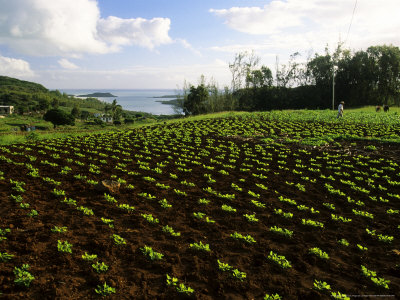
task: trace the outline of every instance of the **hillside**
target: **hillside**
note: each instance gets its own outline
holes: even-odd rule
[[[40,92],[45,93],[50,91],[40,84],[32,82],[20,80],[18,79],[5,76],[0,76],[0,90],[1,92],[6,91],[10,92],[11,91],[26,92],[35,93]]]
[[[17,113],[44,111],[48,109],[52,105],[58,104],[57,105],[65,107],[71,107],[78,106],[81,108],[88,108],[103,111],[105,103],[95,98],[81,99],[75,98],[64,93],[60,93],[58,90],[52,91],[49,90],[40,84],[32,82],[20,80],[18,79],[5,76],[0,76],[0,105],[13,105]]]

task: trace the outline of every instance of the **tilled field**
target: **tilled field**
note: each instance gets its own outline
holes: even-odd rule
[[[272,130],[280,137],[287,135],[273,122],[259,118],[236,118],[161,125],[133,131],[4,147],[0,148],[0,287],[1,297],[12,299],[91,299],[106,295],[112,299],[170,299],[190,297],[198,299],[263,299],[267,295],[289,299],[319,299],[341,294],[357,295],[400,295],[400,251],[399,232],[400,188],[399,145],[359,141],[336,142],[324,147],[306,147],[293,143],[288,144],[266,139]],[[101,184],[105,179],[120,186],[109,189]],[[298,128],[300,137],[305,128]]]

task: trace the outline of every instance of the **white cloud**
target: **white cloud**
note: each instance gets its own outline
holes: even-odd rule
[[[123,19],[111,16],[105,19],[100,19],[98,25],[99,33],[99,37],[103,40],[115,46],[119,46],[135,44],[152,49],[156,46],[171,43],[171,39],[168,34],[170,27],[170,19],[166,18],[155,18],[148,20],[142,18],[130,19]]]
[[[4,76],[14,77],[21,78],[30,78],[34,76],[35,75],[34,73],[31,69],[29,63],[23,60],[19,59],[12,58],[6,57],[0,55],[0,74]]]
[[[55,1],[43,0],[0,0],[0,44],[5,44],[22,53],[33,55],[63,55],[74,56],[84,53],[94,53],[103,54],[118,51],[120,46],[131,45],[137,45],[151,49],[157,46],[171,42],[168,33],[170,25],[170,20],[166,18],[156,18],[149,20],[140,18],[134,19],[122,19],[111,16],[105,19],[100,18],[100,11],[96,0],[59,0]]]
[[[356,48],[362,48],[383,43],[399,45],[400,41],[398,34],[400,30],[399,5],[398,0],[358,0],[350,33],[347,35],[355,2],[347,0],[286,0],[275,0],[262,7],[234,7],[227,9],[211,9],[210,12],[223,19],[226,25],[237,31],[253,35],[263,35],[266,41],[258,46],[272,45],[269,48],[280,46],[287,49],[292,46],[292,51],[297,51],[301,47],[323,48],[327,43],[336,44],[340,41],[347,42],[347,47]]]
[[[63,68],[67,69],[71,69],[71,70],[80,68],[75,64],[69,61],[68,59],[63,58],[59,60],[58,61],[59,65]]]
[[[191,51],[195,54],[199,56],[202,56],[201,52],[194,48],[187,40],[183,39],[177,39],[174,41],[180,44],[186,49],[190,50]]]

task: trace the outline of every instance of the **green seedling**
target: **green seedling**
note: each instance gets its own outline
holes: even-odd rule
[[[181,234],[180,232],[175,232],[173,228],[167,225],[163,227],[162,230],[163,232],[168,233],[172,236],[176,236],[175,237],[182,235]]]
[[[325,282],[321,281],[315,280],[313,285],[315,289],[321,291],[326,290],[330,290],[331,288],[329,284]]]
[[[162,259],[164,255],[158,252],[155,252],[152,248],[145,245],[143,248],[140,248],[143,254],[151,260],[160,260]]]
[[[96,289],[95,290],[96,293],[104,297],[116,292],[116,289],[110,286],[109,287],[105,281],[103,285],[98,285]]]
[[[172,206],[172,205],[168,203],[168,202],[165,198],[163,199],[158,202],[161,206],[163,208],[168,209],[166,208],[171,208]]]
[[[70,253],[72,253],[72,243],[71,245],[68,241],[64,241],[58,240],[57,244],[57,248],[59,252]]]
[[[268,259],[274,262],[280,266],[280,267],[285,269],[287,268],[291,268],[291,264],[290,263],[285,257],[286,256],[277,255],[279,254],[272,252],[274,251],[270,251],[270,254],[268,255]]]
[[[22,268],[15,267],[14,270],[15,279],[14,281],[17,285],[21,285],[27,287],[29,287],[31,283],[35,278],[30,272],[27,271],[31,268],[30,267],[29,264],[24,264],[20,267]]]
[[[101,262],[97,262],[93,264],[92,263],[92,268],[98,273],[105,273],[108,269],[110,267],[103,262],[99,263]]]
[[[244,214],[243,216],[250,222],[257,222],[260,220],[255,217],[255,214]]]
[[[82,255],[82,259],[86,260],[87,261],[91,261],[97,259],[97,255],[95,254],[88,254],[86,251],[85,254]]]
[[[339,240],[338,243],[345,246],[349,246],[350,245],[348,241],[345,239],[343,238]]]
[[[114,244],[118,246],[123,245],[127,244],[126,243],[126,240],[120,236],[116,234],[112,234],[110,237],[114,242]]]
[[[279,300],[283,299],[278,295],[280,294],[266,294],[263,299],[264,300]]]
[[[6,262],[10,260],[15,256],[11,254],[9,254],[6,252],[0,252],[0,262]]]
[[[53,194],[54,195],[58,197],[65,196],[65,191],[63,190],[58,190],[54,188],[52,192]]]
[[[234,278],[239,280],[242,281],[246,278],[246,273],[244,272],[239,271],[238,269],[234,269],[233,271],[232,269],[232,275]]]
[[[51,232],[58,233],[63,233],[67,232],[67,227],[64,226],[64,227],[55,226],[55,227],[51,229]]]
[[[135,210],[135,207],[133,206],[128,205],[130,204],[119,204],[118,206],[119,208],[127,211],[127,212],[131,212]]]
[[[273,232],[277,233],[281,235],[283,235],[287,237],[291,238],[293,234],[293,231],[283,228],[277,227],[278,226],[274,226],[270,228],[270,231]]]
[[[217,260],[218,264],[218,267],[220,270],[225,272],[226,271],[231,271],[229,270],[233,269],[233,267],[226,263],[224,263],[219,260]]]
[[[192,243],[190,244],[190,248],[201,251],[209,252],[211,251],[209,245],[210,244],[204,244],[200,241],[199,243]]]
[[[152,214],[141,214],[141,215],[144,219],[150,223],[155,224],[159,223],[159,221],[156,217],[155,219]]]
[[[228,205],[224,204],[221,206],[221,209],[227,212],[235,212],[238,210]]]
[[[329,255],[325,252],[320,249],[321,248],[315,247],[309,249],[309,253],[314,254],[319,257],[323,259],[329,259]]]
[[[81,206],[80,206],[76,208],[78,209],[76,210],[80,211],[85,215],[90,216],[94,215],[94,214],[93,210],[87,207]]]
[[[350,296],[349,298],[346,294],[343,294],[338,291],[339,292],[331,292],[331,296],[335,299],[348,300],[350,300]]]
[[[38,212],[37,211],[33,209],[34,210],[31,210],[28,214],[27,212],[27,216],[31,217],[35,217],[38,216]]]
[[[242,240],[247,243],[252,244],[252,243],[256,243],[256,240],[250,235],[245,236],[237,232],[234,232],[234,233],[230,235],[233,238],[237,240]]]
[[[104,193],[104,197],[107,202],[112,203],[116,203],[118,202],[113,196],[109,195],[106,193]]]

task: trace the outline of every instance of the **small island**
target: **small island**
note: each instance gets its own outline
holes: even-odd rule
[[[162,104],[169,105],[178,106],[180,104],[178,99],[173,99],[171,100],[159,100],[155,101],[158,102]]]
[[[177,98],[180,96],[178,95],[164,95],[162,96],[155,96],[150,98]]]
[[[110,93],[106,93],[97,92],[93,93],[84,95],[79,95],[76,97],[96,97],[94,98],[103,97],[119,97],[117,96],[116,96]]]

